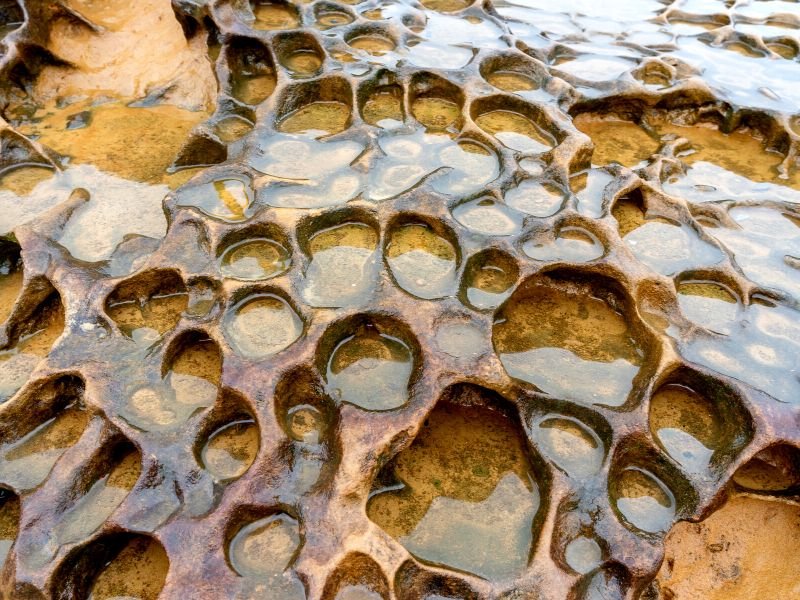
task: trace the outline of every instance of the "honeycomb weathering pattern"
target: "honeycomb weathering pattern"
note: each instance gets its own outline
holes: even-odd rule
[[[11,273],[21,262],[24,279],[0,330],[0,342],[11,350],[39,327],[64,320],[63,333],[10,389],[0,412],[3,501],[22,506],[18,532],[2,572],[6,597],[87,597],[101,567],[123,548],[138,548],[164,583],[160,598],[276,597],[363,598],[658,598],[653,579],[663,560],[665,531],[674,521],[708,516],[734,488],[733,475],[758,455],[790,478],[776,493],[795,494],[800,477],[800,382],[798,378],[800,223],[797,186],[798,113],[797,64],[799,3],[751,2],[564,2],[560,13],[545,2],[392,2],[267,4],[263,2],[174,0],[172,9],[190,45],[208,40],[219,90],[212,115],[192,130],[173,165],[204,168],[164,199],[167,233],[126,229],[110,247],[81,245],[69,228],[92,201],[85,190],[3,228],[1,266]],[[368,517],[368,504],[395,489],[399,457],[452,404],[496,412],[523,441],[531,497],[529,555],[516,572],[425,559],[424,538],[401,541]],[[16,124],[47,68],[80,69],[54,49],[50,30],[64,23],[98,40],[113,24],[95,23],[83,3],[0,1],[3,107],[0,172],[34,164],[65,172],[76,168]],[[747,128],[777,159],[772,181],[746,179],[712,162],[689,162],[687,140],[673,133],[633,165],[592,165],[593,143],[573,122],[579,114],[606,123],[711,124],[728,133]],[[661,395],[688,391],[708,401],[715,447],[700,467],[653,428]],[[286,572],[268,576],[238,555],[247,526],[263,521],[289,544]],[[198,65],[188,60],[162,84],[134,90],[144,106],[172,103],[200,109],[205,103]],[[559,418],[579,430],[595,458],[571,463],[538,431]],[[17,462],[36,429],[68,417],[46,465]],[[206,446],[229,423],[259,450],[229,466]],[[272,262],[258,273],[235,272],[227,253],[249,241],[267,239]],[[625,484],[649,490],[663,521],[620,504]],[[600,558],[584,570],[567,556],[576,538]],[[340,131],[308,133],[312,101]],[[348,353],[368,353],[370,368],[347,380]],[[344,238],[361,251],[356,258],[318,255]],[[730,298],[700,311],[690,298],[708,298],[709,281]],[[383,100],[398,105],[401,120],[371,118]],[[424,265],[404,259],[403,246],[432,248]],[[117,476],[122,495],[96,486]],[[500,278],[480,289],[486,264]],[[248,132],[228,136],[231,118]],[[503,77],[526,89],[504,92]],[[528,134],[503,129],[510,118]]]

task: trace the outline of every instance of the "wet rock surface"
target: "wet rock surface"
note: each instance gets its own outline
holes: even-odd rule
[[[800,3],[754,0],[609,2],[532,0],[351,2],[0,0],[0,589],[8,598],[291,598],[354,599],[531,598],[610,599],[800,597],[791,547],[774,543],[800,537],[800,85]]]

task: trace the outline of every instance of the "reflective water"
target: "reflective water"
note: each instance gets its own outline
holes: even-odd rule
[[[411,110],[414,117],[423,125],[427,128],[434,130],[443,130],[455,124],[462,114],[459,105],[452,101],[443,98],[431,97],[421,97],[414,100],[411,106]]]
[[[0,565],[4,565],[9,552],[15,541],[18,531],[19,526],[20,508],[19,499],[11,492],[3,489],[0,493]]]
[[[53,530],[51,538],[61,545],[81,541],[97,530],[125,499],[138,480],[141,472],[141,455],[131,448],[126,454],[119,458],[110,471],[93,483],[64,514],[63,518]]]
[[[303,334],[303,323],[292,307],[282,298],[273,294],[257,294],[246,298],[230,308],[224,322],[225,335],[234,348],[242,357],[254,360],[262,359],[281,351],[297,340]]]
[[[497,157],[490,149],[479,143],[463,138],[457,142],[447,135],[418,132],[410,134],[388,134],[377,142],[385,156],[371,172],[369,197],[374,200],[385,200],[411,189],[430,174],[429,182],[435,191],[449,195],[467,195],[481,190],[499,175],[499,166]]]
[[[306,269],[303,297],[312,306],[338,307],[363,302],[369,295],[376,283],[379,264],[377,252],[378,234],[371,226],[363,223],[352,222],[340,224],[313,234],[309,240],[308,246],[311,259]]]
[[[218,121],[215,127],[215,132],[223,142],[229,143],[238,140],[248,133],[253,129],[253,123],[244,117],[236,116],[231,116]]]
[[[248,161],[255,169],[279,181],[281,185],[265,186],[259,193],[259,198],[269,205],[278,207],[315,208],[344,203],[356,195],[361,185],[361,175],[348,167],[365,150],[362,144],[352,141],[333,142],[316,140],[313,135],[290,135],[280,134],[259,141],[248,157]]]
[[[322,29],[337,27],[348,24],[354,20],[347,12],[330,8],[324,8],[319,10],[318,10],[316,14],[318,26]]]
[[[710,401],[686,386],[671,384],[661,388],[650,400],[650,426],[654,435],[670,456],[691,472],[701,472],[708,467],[713,454],[720,446],[722,431],[722,417]]]
[[[672,524],[676,514],[676,501],[671,491],[652,473],[637,467],[629,467],[616,475],[610,482],[610,493],[617,509],[625,521],[635,528],[648,533],[658,533],[667,531]]]
[[[710,164],[723,168],[754,183],[778,183],[800,189],[800,176],[794,174],[787,179],[781,178],[778,168],[784,156],[776,151],[770,151],[764,148],[764,141],[759,134],[744,129],[725,134],[715,127],[710,125],[689,127],[676,125],[669,123],[659,123],[655,126],[664,134],[671,134],[688,139],[689,149],[681,154],[681,159],[691,165]]]
[[[184,292],[173,293],[157,294],[148,297],[133,299],[126,297],[119,298],[115,296],[110,298],[107,302],[107,312],[117,325],[122,333],[141,344],[146,344],[157,340],[160,336],[174,328],[188,306],[188,295]]]
[[[460,204],[453,211],[454,218],[462,225],[471,231],[489,236],[509,236],[519,233],[522,227],[523,215],[490,198],[481,198]]]
[[[692,267],[710,267],[722,261],[724,257],[722,252],[702,239],[689,227],[661,221],[648,221],[626,235],[624,241],[639,260],[654,271],[667,276],[676,274]]]
[[[292,558],[300,543],[300,535],[297,521],[285,514],[279,513],[243,526],[232,540],[228,553],[229,559],[234,569],[242,576],[255,578],[266,577],[283,572],[289,565]]]
[[[403,121],[404,113],[403,107],[402,88],[393,86],[387,88],[380,88],[368,98],[364,105],[362,111],[365,122],[374,125],[390,128],[398,124]]]
[[[242,178],[227,178],[217,180],[194,187],[184,189],[178,197],[178,205],[196,207],[207,215],[229,222],[238,222],[246,220],[253,214],[252,208],[253,196],[249,180]]]
[[[349,39],[348,44],[355,49],[372,55],[379,56],[391,51],[395,48],[394,42],[389,38],[385,36],[374,34],[365,34]]]
[[[316,444],[320,442],[320,438],[325,425],[323,416],[318,409],[310,405],[298,405],[291,408],[287,414],[287,428],[290,436],[296,441],[312,444]]]
[[[505,196],[506,203],[517,210],[538,217],[548,217],[559,211],[564,202],[564,193],[558,188],[546,182],[542,183],[533,179],[524,179],[519,185],[508,190]]]
[[[440,403],[428,417],[412,445],[398,456],[393,465],[393,474],[400,484],[372,496],[367,508],[369,517],[423,561],[459,569],[493,580],[509,578],[518,574],[527,564],[532,542],[532,524],[539,508],[539,493],[526,452],[524,439],[517,424],[497,411],[485,407]]]
[[[292,29],[299,26],[299,19],[296,9],[291,5],[278,2],[273,2],[261,0],[253,0],[250,3],[255,20],[252,27],[261,30],[273,30]]]
[[[47,172],[47,178],[37,178],[32,187],[21,190],[0,185],[0,205],[5,216],[0,222],[0,230],[6,233],[23,224],[32,222],[49,209],[70,199],[75,190],[85,190],[88,194],[88,202],[83,203],[73,212],[57,239],[77,259],[90,262],[102,261],[111,258],[127,236],[151,238],[157,242],[166,233],[166,221],[161,202],[172,184],[166,176],[164,183],[142,183],[107,174],[90,165],[77,165],[59,173]],[[129,218],[132,213],[138,216],[134,219]],[[81,198],[84,192],[75,192]]]
[[[557,466],[571,476],[579,479],[592,476],[600,470],[605,457],[605,448],[603,443],[595,432],[575,418],[553,415],[542,418],[532,425],[531,436],[542,453]]]
[[[160,183],[165,177],[165,170],[172,163],[192,128],[208,116],[204,111],[194,112],[167,105],[142,108],[127,106],[119,102],[83,101],[70,105],[65,109],[51,105],[41,108],[20,130],[59,153],[71,158],[70,164],[91,164],[101,171],[129,181]],[[70,118],[86,111],[86,125],[82,127],[70,127]]]
[[[364,585],[348,585],[340,590],[335,597],[335,600],[382,600],[384,596]]]
[[[220,258],[220,269],[224,276],[245,280],[256,280],[267,279],[284,273],[289,269],[291,262],[289,251],[276,241],[266,238],[254,238],[241,241],[231,245],[225,250]]]
[[[738,379],[765,391],[780,402],[797,404],[800,383],[795,376],[798,366],[799,330],[800,317],[797,310],[783,305],[765,301],[751,304],[738,314],[736,321],[732,324],[728,335],[714,338],[697,336],[678,343],[686,358]]]
[[[797,214],[765,207],[734,207],[728,213],[734,223],[728,228],[720,228],[708,232],[734,253],[737,262],[749,279],[767,288],[781,290],[795,298],[800,297],[800,239],[800,227]]]
[[[176,427],[187,421],[195,413],[214,404],[218,394],[222,369],[222,359],[219,347],[211,339],[194,339],[187,346],[180,349],[167,368],[162,380],[153,385],[146,385],[132,391],[123,412],[126,419],[135,426],[149,431],[156,430],[168,430]]]
[[[241,38],[230,45],[237,51],[230,60],[235,71],[231,74],[231,93],[235,98],[248,105],[259,105],[271,96],[277,84],[275,70],[269,53],[265,47],[255,42]]]
[[[538,87],[536,83],[532,78],[520,73],[516,73],[512,71],[495,71],[487,76],[487,81],[499,89],[510,92],[515,92],[532,90]]]
[[[475,256],[470,260],[464,274],[464,283],[467,287],[466,294],[468,302],[474,307],[480,310],[497,308],[510,294],[519,274],[519,268],[512,257],[501,253],[486,252]]]
[[[224,425],[216,430],[210,435],[201,452],[202,465],[218,480],[224,481],[238,478],[245,473],[255,459],[259,446],[259,433],[257,425],[251,420],[239,420]]]
[[[288,55],[284,60],[284,66],[297,77],[308,77],[312,76],[318,72],[322,65],[322,60],[318,53],[312,49],[305,49],[301,48]]]
[[[413,365],[411,350],[402,340],[381,332],[376,327],[364,327],[357,333],[341,341],[334,350],[328,362],[326,378],[331,396],[336,400],[350,403],[368,410],[389,410],[400,407],[408,401],[409,395],[408,387]]]
[[[505,110],[496,110],[479,115],[475,121],[478,126],[493,136],[510,149],[526,153],[540,153],[550,149],[555,145],[552,139],[539,127],[533,121],[521,114]]]
[[[34,315],[29,318],[25,328],[17,340],[6,349],[0,351],[0,403],[7,401],[27,382],[34,371],[47,356],[54,344],[64,331],[64,309],[55,297],[40,307]],[[14,282],[12,281],[9,292],[13,293]],[[10,279],[15,279],[17,274],[11,274]]]
[[[270,597],[301,600],[305,598],[304,587],[289,569],[301,542],[299,526],[295,519],[284,513],[277,513],[242,526],[231,541],[227,551],[227,557],[231,566],[238,575],[247,579],[250,584],[247,589],[257,597]]]
[[[453,244],[439,235],[431,228],[424,224],[402,225],[391,233],[385,255],[393,277],[399,286],[415,296],[425,299],[438,298],[453,293],[456,282],[457,256]]]
[[[592,261],[603,256],[605,249],[597,237],[588,230],[578,227],[562,227],[554,240],[545,240],[533,239],[525,242],[522,249],[524,253],[531,258],[541,261],[560,261],[581,263]]]
[[[725,287],[717,283],[701,281],[684,281],[677,286],[678,298],[681,309],[688,319],[700,326],[720,334],[729,334],[732,326],[742,308],[737,298]]]
[[[592,295],[592,290],[563,288],[542,284],[531,284],[517,290],[497,315],[493,331],[494,346],[506,371],[513,377],[532,384],[546,393],[584,403],[620,406],[626,402],[642,358],[642,352],[632,333],[625,316],[601,299]]]
[[[341,102],[329,101],[317,101],[308,104],[294,111],[282,119],[277,125],[278,130],[288,134],[297,133],[332,134],[341,132],[347,128],[350,117],[350,108]]]
[[[600,565],[602,561],[602,550],[595,540],[587,537],[579,536],[570,542],[565,549],[565,559],[570,568],[580,574],[584,574],[590,572]]]
[[[0,448],[0,481],[18,490],[31,490],[44,481],[59,458],[73,445],[77,442],[90,420],[90,414],[81,406],[73,405],[56,414],[17,439],[6,441]]]

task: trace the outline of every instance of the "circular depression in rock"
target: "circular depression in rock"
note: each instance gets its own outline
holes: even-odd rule
[[[527,452],[527,443],[518,421],[492,404],[471,403],[481,393],[467,387],[452,394],[454,400],[465,399],[469,404],[441,400],[428,416],[411,446],[399,454],[388,466],[385,481],[392,482],[372,495],[367,507],[368,516],[422,561],[467,572],[491,580],[501,580],[515,577],[526,569],[535,532],[534,522],[540,507],[540,488]]]
[[[531,434],[532,438],[543,455],[572,477],[579,478],[587,478],[599,472],[605,457],[605,446],[595,432],[575,418],[553,414],[541,418],[533,425]]]
[[[619,297],[599,283],[546,277],[538,280],[529,280],[517,289],[497,313],[493,329],[493,343],[503,366],[510,376],[530,384],[549,395],[586,404],[599,404],[616,407],[625,404],[644,357],[644,353],[628,315],[621,313],[617,307],[623,305]]]
[[[227,339],[236,352],[245,358],[256,360],[270,356],[286,348],[297,340],[303,334],[303,322],[286,300],[276,294],[268,293],[257,293],[245,298],[230,308],[224,318],[223,327]]]
[[[352,404],[368,410],[390,410],[405,405],[409,398],[409,383],[413,368],[413,355],[411,349],[402,339],[384,332],[373,326],[365,326],[340,341],[334,349],[327,364],[326,379],[329,392],[335,400]]]
[[[244,280],[265,280],[283,274],[288,270],[291,264],[291,255],[285,247],[276,241],[268,238],[263,237],[243,240],[230,245],[224,250],[219,260],[220,270],[224,276]]]
[[[667,531],[674,521],[676,514],[676,499],[668,487],[654,474],[640,467],[630,466],[612,475],[610,482],[610,491],[613,502],[624,522],[643,532],[652,533],[662,533]]]

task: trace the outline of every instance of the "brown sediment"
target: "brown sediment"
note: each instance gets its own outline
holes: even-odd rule
[[[284,273],[290,266],[291,260],[287,249],[277,242],[266,238],[254,238],[241,241],[228,247],[220,258],[220,269],[227,276],[247,280],[253,280],[266,279]]]
[[[276,353],[290,345],[301,336],[303,329],[302,322],[293,309],[283,298],[270,294],[258,294],[245,299],[236,306],[230,314],[226,326],[226,332],[231,343],[243,355],[254,359]]]
[[[223,480],[234,479],[241,476],[250,467],[258,451],[259,437],[257,426],[251,421],[237,421],[228,424],[213,433],[202,450],[202,458],[205,468],[209,470],[216,479]]]
[[[19,527],[20,507],[20,503],[18,497],[8,490],[1,490],[0,495],[0,526],[0,564],[4,565],[9,552],[17,536]]]
[[[800,488],[800,451],[793,446],[775,445],[761,451],[737,470],[733,477],[733,481],[741,488],[757,492],[780,493],[792,492]]]
[[[379,56],[392,51],[395,47],[394,42],[390,39],[381,35],[369,34],[365,34],[349,39],[348,43],[351,47],[368,53],[374,55]]]
[[[20,129],[27,134],[37,136],[40,143],[63,155],[71,158],[76,164],[85,163],[93,165],[99,169],[134,181],[151,182],[160,182],[167,176],[166,171],[185,142],[191,129],[208,117],[208,113],[201,111],[193,112],[174,106],[160,106],[135,108],[116,102],[94,105],[90,100],[59,109],[52,105],[41,109],[30,124]],[[67,126],[71,116],[86,112],[87,125],[72,130]]]
[[[61,308],[57,306],[46,310],[45,314],[36,316],[37,320],[33,329],[20,337],[15,345],[8,351],[0,351],[0,361],[10,358],[13,354],[20,353],[32,354],[41,358],[46,357],[57,338],[61,335],[64,329],[64,316]]]
[[[17,298],[22,289],[24,275],[21,266],[17,266],[17,261],[15,258],[10,260],[8,266],[3,267],[4,273],[0,274],[0,322],[4,322],[9,316]]]
[[[675,460],[690,469],[701,470],[707,467],[714,452],[720,447],[723,429],[721,416],[710,401],[688,387],[676,384],[671,384],[661,388],[650,400],[649,422],[652,433]]]
[[[515,134],[532,140],[546,149],[552,146],[552,142],[533,121],[521,114],[506,110],[493,110],[477,117],[475,121],[478,126],[488,133],[494,135],[502,140],[502,134]]]
[[[623,314],[614,310],[609,304],[600,299],[578,291],[564,291],[537,285],[507,305],[504,316],[504,321],[495,328],[495,346],[500,354],[536,348],[558,347],[566,349],[587,360],[608,361],[624,359],[635,363],[639,362],[636,346]]]
[[[455,282],[456,252],[452,244],[424,224],[410,224],[400,227],[392,233],[386,251],[386,260],[399,285],[411,293],[423,297],[435,297],[447,294]]]
[[[181,349],[170,365],[170,370],[174,373],[202,378],[215,386],[219,386],[222,369],[222,358],[217,344],[209,339],[198,339],[185,348]]]
[[[72,406],[39,426],[17,441],[8,443],[2,448],[5,477],[13,480],[18,489],[27,490],[37,486],[45,479],[60,456],[78,441],[89,421],[90,414],[81,406]]]
[[[729,303],[736,303],[736,298],[724,286],[709,282],[681,282],[678,287],[678,293],[683,294],[719,300]]]
[[[340,132],[347,128],[350,117],[350,109],[341,102],[313,102],[301,108],[284,118],[278,125],[279,130],[288,133],[299,133],[316,130],[332,134]]]
[[[389,489],[372,497],[367,509],[370,518],[422,559],[463,569],[489,578],[505,576],[526,563],[531,541],[531,529],[538,506],[538,490],[523,439],[513,420],[492,408],[483,406],[465,406],[443,401],[427,417],[420,432],[411,446],[397,456],[392,465],[392,476],[403,485],[399,490]]]
[[[141,304],[136,300],[125,300],[121,302],[112,302],[108,304],[108,311],[109,315],[126,335],[134,338],[138,331],[147,329],[156,331],[159,335],[165,333],[174,327],[180,318],[181,313],[185,310],[188,304],[187,295],[180,293],[172,294],[154,295]]]
[[[514,428],[502,414],[484,409],[447,404],[439,407],[428,417],[421,433],[411,447],[396,459],[394,474],[406,485],[402,493],[389,493],[377,496],[369,505],[369,517],[396,538],[408,535],[425,515],[434,499],[443,496],[469,502],[480,502],[486,500],[506,473],[513,473],[526,483],[530,470],[523,443]]]
[[[110,471],[91,484],[84,494],[77,497],[72,505],[67,510],[53,532],[53,539],[60,544],[67,544],[84,539],[99,528],[104,522],[121,504],[136,484],[141,474],[141,455],[134,448],[129,448],[122,456],[113,460]]]
[[[364,119],[367,123],[376,124],[385,119],[391,119],[399,121],[403,121],[402,96],[391,89],[384,91],[379,91],[370,96],[364,105],[363,112]]]
[[[628,167],[633,167],[646,160],[658,150],[659,142],[637,123],[617,118],[599,118],[586,114],[576,116],[574,123],[576,127],[591,138],[595,146],[592,158],[594,164],[601,166],[616,162]]]
[[[442,130],[447,128],[452,125],[456,124],[460,116],[460,109],[456,103],[443,98],[429,97],[423,97],[415,99],[411,106],[411,111],[414,117],[421,123],[427,127],[434,130]]]
[[[423,5],[427,8],[437,11],[446,12],[454,12],[462,10],[472,4],[467,0],[424,0]]]
[[[38,184],[51,178],[54,174],[53,169],[42,167],[20,167],[9,172],[0,177],[0,189],[6,189],[11,191],[17,195],[22,196],[30,194]]]
[[[330,393],[334,400],[351,403],[368,410],[388,410],[404,405],[408,399],[408,385],[413,365],[411,351],[402,340],[380,331],[373,327],[366,327],[354,335],[341,341],[333,351],[328,362],[326,377]]]
[[[496,87],[505,91],[513,92],[533,90],[537,87],[536,82],[529,77],[523,74],[510,71],[497,71],[488,75],[487,81]]]
[[[785,157],[778,151],[764,149],[765,141],[759,132],[745,129],[741,129],[726,134],[713,124],[705,124],[690,126],[677,125],[667,122],[656,122],[655,127],[661,134],[671,134],[688,139],[691,149],[680,157],[689,164],[701,161],[713,163],[755,182],[774,182],[800,189],[800,176],[795,172],[787,179],[779,178],[778,168]]]
[[[617,200],[612,209],[612,214],[618,223],[619,233],[620,237],[624,237],[632,231],[643,225],[645,221],[644,209],[639,202],[632,198],[624,197]]]
[[[144,600],[156,600],[162,590],[169,568],[169,560],[164,550],[158,542],[148,538],[133,538],[100,572],[91,587],[90,597],[102,600],[122,597],[135,597]]]

